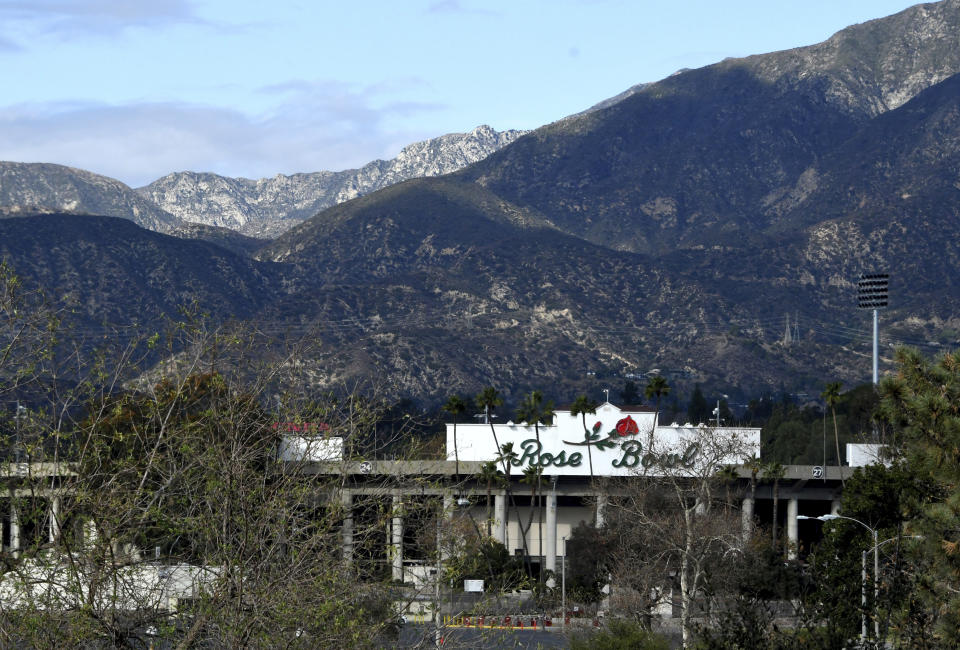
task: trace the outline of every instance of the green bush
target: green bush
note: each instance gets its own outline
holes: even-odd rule
[[[571,650],[669,650],[669,644],[666,638],[644,629],[638,622],[620,620],[611,620],[605,629],[598,631],[575,634],[571,639],[570,646]]]

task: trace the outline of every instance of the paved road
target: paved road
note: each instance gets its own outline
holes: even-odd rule
[[[443,648],[511,649],[568,648],[567,636],[562,631],[479,629],[475,628],[450,628],[445,630]],[[428,624],[407,624],[402,631],[397,647],[406,649],[419,648],[433,648],[433,627]]]

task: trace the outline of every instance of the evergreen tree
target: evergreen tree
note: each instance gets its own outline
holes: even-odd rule
[[[701,423],[706,423],[710,417],[712,411],[707,401],[702,392],[700,385],[696,384],[688,406],[687,413],[690,423],[695,425]]]
[[[880,384],[881,414],[886,423],[895,427],[896,437],[913,483],[923,480],[933,483],[924,493],[923,499],[914,502],[915,515],[908,524],[908,533],[922,536],[917,561],[923,563],[919,582],[920,612],[930,617],[933,631],[940,647],[960,647],[960,538],[957,533],[960,528],[960,430],[960,353],[945,354],[932,364],[915,350],[899,349],[895,356],[898,369],[896,376],[884,379]],[[918,620],[912,615],[907,622]]]
[[[640,403],[640,393],[637,384],[631,380],[627,380],[624,385],[624,389],[620,391],[620,396],[623,404],[628,405],[634,405]]]

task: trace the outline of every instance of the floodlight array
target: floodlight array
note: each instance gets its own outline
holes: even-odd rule
[[[876,309],[887,307],[888,301],[889,274],[884,273],[861,274],[858,283],[858,308],[865,309]]]

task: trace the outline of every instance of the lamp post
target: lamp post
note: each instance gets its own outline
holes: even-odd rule
[[[443,626],[440,619],[442,602],[441,595],[440,583],[444,561],[442,549],[442,520],[445,514],[453,511],[442,508],[437,516],[436,533],[436,553],[437,565],[435,570],[434,591],[434,599],[435,603],[434,614],[434,640],[436,648],[441,648],[444,642],[443,637]],[[465,507],[470,505],[469,499],[461,497],[453,501],[453,509]]]
[[[878,597],[879,544],[877,530],[865,523],[857,519],[841,515],[825,514],[815,517],[798,515],[796,519],[817,520],[825,522],[841,519],[852,521],[862,526],[871,532],[873,543],[874,567],[873,571],[874,585],[874,608]],[[863,608],[861,623],[861,638],[866,639],[867,632],[866,613],[866,555],[868,551],[862,551],[862,575],[861,600]],[[879,636],[879,622],[875,616],[874,627],[875,637]]]
[[[566,535],[562,539],[562,547],[563,551],[562,564],[562,607],[561,618],[562,622],[561,626],[565,631],[566,621],[566,588],[565,584],[566,556]]]
[[[442,513],[437,517],[436,530],[436,549],[437,565],[435,569],[434,590],[434,603],[435,603],[433,616],[434,622],[434,643],[436,648],[440,648],[443,643],[440,616],[440,610],[441,598],[440,587],[441,573],[443,561],[441,547],[442,542],[441,525]]]
[[[872,549],[875,557],[875,573],[874,577],[875,583],[875,608],[877,600],[877,584],[878,580],[876,559],[879,547],[890,542],[902,539],[923,539],[923,535],[911,535],[907,536],[898,536],[887,539],[875,544],[873,548],[862,552],[863,579],[865,585],[866,558],[866,554]],[[875,616],[874,625],[874,630],[875,638],[879,638],[879,617]],[[865,622],[862,627],[865,632]]]
[[[718,397],[716,407],[713,411],[713,414],[715,417],[718,429],[721,425],[721,420],[720,416],[721,408],[720,410],[721,403],[721,399]],[[729,398],[727,394],[723,394],[722,399],[725,400]]]

